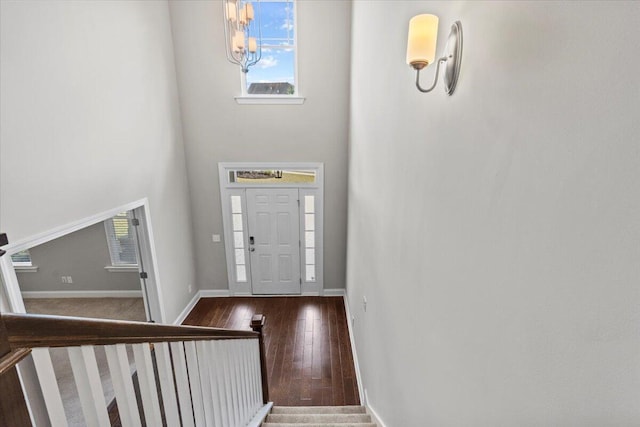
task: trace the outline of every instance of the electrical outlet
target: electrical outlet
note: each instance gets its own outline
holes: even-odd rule
[[[190,283],[188,286],[188,292],[191,293],[192,293],[192,286]]]
[[[217,234],[213,234],[212,237],[212,241],[215,243],[221,242],[221,235]]]
[[[363,296],[363,308],[366,313],[367,310],[367,301],[366,296]]]
[[[62,276],[61,279],[62,283],[67,283],[67,278],[66,276]]]
[[[65,283],[72,284],[73,282],[72,276],[67,276],[67,282]]]

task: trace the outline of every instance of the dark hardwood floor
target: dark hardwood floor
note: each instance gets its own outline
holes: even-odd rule
[[[182,324],[251,330],[249,326],[253,313],[266,315],[265,340],[270,399],[279,406],[359,405],[358,388],[347,326],[347,321],[342,297],[233,297],[229,298],[204,298],[200,300]]]

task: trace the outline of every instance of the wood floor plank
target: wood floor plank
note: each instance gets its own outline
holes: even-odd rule
[[[359,405],[358,389],[347,327],[347,320],[342,297],[232,297],[228,298],[201,298],[182,324],[241,329],[249,329],[251,317],[257,313],[266,315],[265,334],[265,344],[271,400],[279,406]]]

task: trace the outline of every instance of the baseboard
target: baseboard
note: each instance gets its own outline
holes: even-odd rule
[[[209,297],[227,297],[231,296],[229,291],[228,289],[224,290],[217,290],[213,289],[215,290],[200,290],[198,295],[202,298]]]
[[[338,288],[334,289],[324,289],[324,296],[346,296],[346,290],[341,288]]]
[[[112,290],[110,291],[27,291],[21,292],[23,298],[26,299],[49,298],[142,298],[142,290]]]
[[[178,316],[174,322],[172,323],[176,325],[181,325],[191,311],[200,299],[200,292],[202,291],[197,291],[194,295],[193,297],[187,305]]]
[[[368,414],[371,416],[372,420],[377,426],[382,427],[386,427],[386,425],[382,420],[375,410],[367,402],[366,409]]]
[[[350,306],[347,295],[344,289],[336,289],[336,291],[342,291],[343,299],[345,308],[345,312],[347,319],[347,323],[351,347],[353,357],[354,365],[358,387],[359,396],[361,404],[364,404],[365,400],[362,381],[361,376],[359,365],[353,330],[353,322],[350,310]]]

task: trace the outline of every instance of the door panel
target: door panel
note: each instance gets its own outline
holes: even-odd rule
[[[253,294],[300,294],[300,259],[298,189],[246,189],[247,205],[248,230],[250,238],[250,256],[252,285]]]

